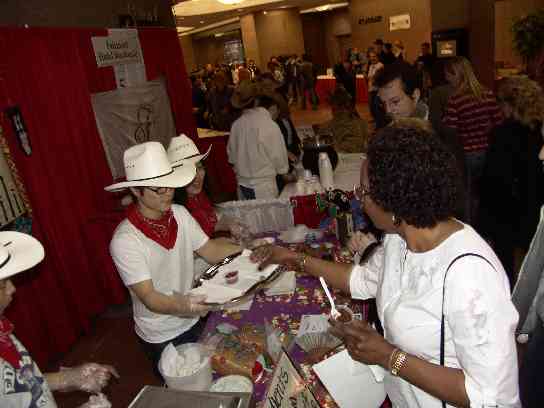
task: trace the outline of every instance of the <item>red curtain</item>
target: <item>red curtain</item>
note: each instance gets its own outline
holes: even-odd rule
[[[33,151],[31,156],[26,156],[19,147],[6,116],[0,114],[0,121],[27,189],[34,212],[33,233],[45,245],[46,259],[31,272],[18,275],[15,280],[18,292],[7,314],[16,326],[16,333],[26,345],[39,364],[44,364],[67,350],[82,333],[89,328],[90,319],[111,304],[122,302],[127,294],[109,257],[108,246],[114,228],[123,217],[117,198],[103,190],[112,180],[95,122],[89,95],[116,88],[112,68],[97,68],[90,37],[107,35],[107,30],[30,28],[0,28],[0,112],[9,106],[19,105],[27,127]],[[139,33],[149,81],[163,75],[166,80],[178,133],[184,132],[194,137],[196,132],[191,111],[191,92],[176,31],[171,29],[142,29]]]

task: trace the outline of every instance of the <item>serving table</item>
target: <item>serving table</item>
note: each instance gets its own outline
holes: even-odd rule
[[[208,129],[198,128],[198,140],[195,141],[201,154],[206,152],[211,145],[212,148],[205,162],[207,174],[207,181],[211,195],[215,197],[226,194],[232,196],[236,196],[237,186],[236,177],[233,168],[228,162],[227,147],[229,133]]]
[[[316,93],[319,99],[321,104],[327,104],[328,102],[329,94],[333,92],[336,86],[336,78],[332,75],[318,75],[317,78],[315,88]]]
[[[366,77],[363,75],[360,74],[356,75],[356,93],[357,103],[360,104],[364,104],[368,103],[368,87]]]
[[[333,92],[336,86],[336,78],[332,75],[321,75],[317,76],[316,87],[316,93],[322,103],[327,104],[329,94]],[[366,78],[364,75],[358,74],[356,77],[356,103],[360,104],[364,104],[368,103],[368,87]]]
[[[291,295],[266,296],[262,291],[256,294],[250,309],[246,311],[219,311],[210,314],[203,334],[203,338],[215,333],[216,327],[222,323],[228,323],[240,328],[248,324],[264,327],[265,319],[275,327],[280,329],[283,334],[295,337],[299,328],[301,317],[305,315],[330,314],[330,307],[325,295],[317,279],[311,276],[297,274],[295,292]],[[290,355],[309,385],[322,407],[336,407],[335,402],[320,383],[311,367],[316,362],[297,345],[290,351]],[[287,244],[277,241],[279,245],[286,246],[299,251],[303,250],[315,256],[347,262],[348,258],[344,257],[335,236],[330,236],[311,246],[303,244]],[[349,306],[354,312],[366,317],[368,310],[368,302],[353,300],[335,290],[336,303]],[[269,371],[264,373],[254,384],[253,400],[258,403],[265,397],[266,390],[272,375]],[[330,244],[325,245],[325,241],[331,243],[332,249]]]

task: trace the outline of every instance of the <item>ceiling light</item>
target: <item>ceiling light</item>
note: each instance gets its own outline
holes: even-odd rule
[[[263,14],[266,15],[267,13],[267,11],[263,11]]]
[[[330,7],[330,5],[322,5],[324,6],[320,6],[316,7],[316,10],[322,12],[320,11],[325,11],[329,9]]]
[[[244,1],[245,0],[216,0],[219,2],[223,4],[230,5],[238,4]]]
[[[204,24],[205,22],[206,21],[202,20],[201,19],[200,24]]]

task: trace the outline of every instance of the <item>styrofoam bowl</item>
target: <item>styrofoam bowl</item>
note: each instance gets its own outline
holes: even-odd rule
[[[201,358],[205,360],[199,370],[193,374],[181,377],[177,377],[166,375],[162,372],[160,360],[159,363],[159,372],[163,377],[167,386],[173,389],[189,391],[209,391],[212,381],[212,372],[210,358],[204,351],[203,346],[197,343],[187,343],[176,346],[176,350],[180,353],[188,352],[192,349],[197,348],[200,353]]]

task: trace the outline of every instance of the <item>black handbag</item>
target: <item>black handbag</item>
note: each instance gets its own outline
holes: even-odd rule
[[[474,256],[479,258],[485,261],[495,270],[495,268],[490,261],[481,255],[473,253],[466,253],[456,256],[450,263],[446,271],[444,278],[442,300],[442,310],[441,325],[440,360],[440,365],[445,367],[445,326],[444,305],[445,297],[446,281],[447,275],[452,265],[458,260],[465,257],[470,256]],[[442,407],[446,408],[446,402],[442,400]]]

